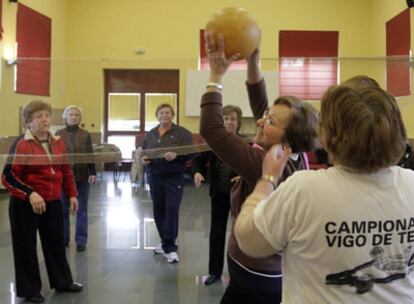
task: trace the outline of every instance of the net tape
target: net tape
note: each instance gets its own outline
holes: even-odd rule
[[[11,164],[28,165],[41,165],[64,164],[78,164],[101,163],[109,163],[118,162],[123,159],[120,151],[100,152],[95,151],[94,153],[77,153],[53,155],[43,155],[21,154],[4,154],[0,155],[0,161]],[[177,156],[183,155],[196,154],[201,152],[210,151],[211,149],[207,144],[203,143],[204,144],[198,144],[178,146],[174,146],[159,148],[142,150],[141,148],[137,149],[133,154],[132,161],[139,161],[144,157],[148,159],[162,158],[166,152],[173,152],[177,154]],[[246,142],[251,142],[251,138],[242,138]]]

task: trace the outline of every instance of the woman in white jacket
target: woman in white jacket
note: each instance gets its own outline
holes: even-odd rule
[[[414,180],[414,171],[395,166],[405,151],[406,133],[395,98],[378,86],[346,84],[329,88],[322,99],[319,127],[321,139],[333,162],[333,167],[325,170],[296,172],[273,192],[272,180],[277,180],[290,154],[290,147],[273,148],[264,159],[263,168],[264,177],[257,184],[255,190],[247,199],[237,220],[235,231],[240,248],[247,254],[258,258],[278,252],[283,256],[283,303],[412,303],[414,291]]]

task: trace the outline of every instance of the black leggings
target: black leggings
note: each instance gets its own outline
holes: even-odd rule
[[[249,271],[242,267],[229,256],[228,255],[227,261],[230,278],[229,286],[226,289],[221,301],[221,304],[231,304],[235,303],[240,304],[277,304],[281,303],[282,293],[282,277],[280,271],[263,273],[263,275],[257,275]]]
[[[230,279],[229,284],[225,291],[220,303],[223,304],[235,304],[233,303],[242,304],[277,304],[281,303],[281,293],[265,293],[243,287],[233,280]]]

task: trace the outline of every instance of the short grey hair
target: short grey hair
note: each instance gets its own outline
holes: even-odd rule
[[[67,115],[70,110],[74,110],[75,109],[79,112],[81,117],[82,117],[82,110],[79,106],[75,105],[70,105],[66,107],[63,112],[62,117],[65,121],[67,116]]]

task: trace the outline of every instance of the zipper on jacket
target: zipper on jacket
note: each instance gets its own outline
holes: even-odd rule
[[[49,197],[51,198],[53,193],[54,183],[55,178],[56,174],[55,171],[51,165],[51,171],[50,186],[50,190]]]

